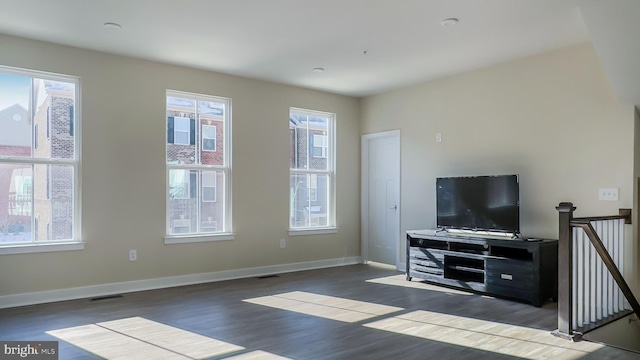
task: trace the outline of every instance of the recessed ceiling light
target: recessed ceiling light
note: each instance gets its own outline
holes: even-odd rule
[[[120,24],[112,22],[107,22],[102,25],[107,29],[112,30],[118,30],[122,28],[122,27]]]
[[[326,69],[319,67],[315,67],[317,68],[313,68],[312,71],[318,73],[324,72],[325,70]]]
[[[454,26],[460,21],[456,18],[446,18],[441,21],[441,25],[448,27]]]

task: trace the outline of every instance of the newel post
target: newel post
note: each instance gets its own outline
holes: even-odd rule
[[[564,337],[573,338],[572,299],[572,290],[573,268],[572,264],[573,256],[573,241],[572,237],[573,233],[570,223],[573,217],[573,213],[576,209],[571,202],[562,202],[556,208],[559,213],[559,231],[558,254],[558,334]]]

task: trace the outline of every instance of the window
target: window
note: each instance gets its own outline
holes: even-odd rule
[[[312,202],[316,202],[318,198],[317,197],[317,175],[313,174],[309,176],[309,183],[308,192],[309,200]]]
[[[212,171],[202,171],[202,202],[216,202],[216,172]]]
[[[190,127],[191,119],[183,117],[173,117],[174,125],[174,144],[183,145],[190,145]]]
[[[311,140],[311,146],[312,156],[326,158],[327,150],[327,136],[323,135],[313,134]]]
[[[207,151],[216,152],[216,130],[217,132],[216,126],[210,125],[202,125],[202,140],[203,138],[202,147],[202,151]]]
[[[62,250],[82,248],[77,245],[64,248],[71,242],[78,243],[79,229],[77,218],[79,204],[77,181],[79,162],[78,139],[63,126],[59,127],[52,125],[68,123],[67,115],[79,100],[78,88],[79,80],[73,77],[54,75],[0,66],[0,184],[8,185],[0,188],[0,253],[28,252],[32,250],[15,250],[17,245],[56,245]],[[47,222],[41,221],[33,214],[47,214]],[[39,140],[45,140],[45,135],[53,141],[38,144]],[[39,136],[38,128],[47,132]],[[27,249],[22,246],[16,249]]]
[[[290,227],[291,231],[300,230],[309,230],[335,228],[335,151],[334,147],[335,125],[335,114],[292,108],[289,115],[290,138]]]
[[[167,242],[188,242],[184,237],[195,236],[215,235],[217,239],[230,234],[231,224],[229,209],[230,193],[230,143],[228,137],[230,126],[230,99],[167,90],[166,99],[167,133],[166,156],[168,188],[167,227]]]

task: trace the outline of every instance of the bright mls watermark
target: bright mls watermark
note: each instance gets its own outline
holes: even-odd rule
[[[26,359],[47,360],[58,360],[58,341],[0,341],[0,360]]]

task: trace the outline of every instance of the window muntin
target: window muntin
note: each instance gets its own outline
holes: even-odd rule
[[[166,152],[168,183],[167,231],[168,237],[190,235],[225,233],[230,232],[231,225],[228,209],[230,196],[228,186],[230,176],[228,140],[230,99],[171,91],[167,91],[167,147]],[[178,142],[176,130],[184,133]],[[185,144],[188,124],[188,144]]]
[[[335,176],[334,143],[335,115],[333,114],[300,109],[291,109],[289,118],[290,138],[290,229],[295,230],[335,227]]]
[[[78,79],[69,77],[4,67],[0,67],[0,184],[7,184],[6,188],[0,186],[0,245],[49,243],[76,241],[79,225],[76,219],[78,204],[77,200],[78,152],[76,135],[69,129],[71,115],[78,117],[74,110],[78,103]],[[39,221],[34,214],[42,214],[48,222]],[[37,131],[43,128],[47,131]]]

